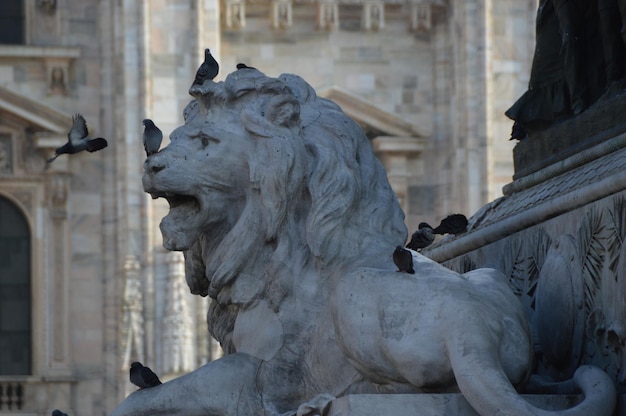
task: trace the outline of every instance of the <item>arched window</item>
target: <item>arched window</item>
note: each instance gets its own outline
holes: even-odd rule
[[[19,208],[8,199],[0,196],[0,375],[26,375],[31,374],[31,240],[29,227],[25,217]]]
[[[22,0],[2,0],[0,3],[0,44],[25,44],[25,18],[24,5]]]

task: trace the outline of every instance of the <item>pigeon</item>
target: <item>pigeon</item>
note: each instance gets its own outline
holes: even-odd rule
[[[154,387],[158,385],[162,384],[157,375],[148,367],[143,366],[140,362],[132,362],[129,373],[131,383],[139,387],[140,389]]]
[[[196,73],[195,78],[192,85],[202,85],[205,80],[210,80],[214,79],[217,75],[219,71],[219,65],[212,55],[207,47],[205,50],[205,55],[203,63],[201,64]]]
[[[467,231],[468,219],[462,214],[452,214],[443,219],[437,227],[432,230],[433,234],[460,234]]]
[[[236,66],[236,67],[238,70],[243,69],[256,69],[256,68],[249,66],[243,63],[238,63]]]
[[[52,416],[68,416],[67,414],[57,409],[56,409],[52,411]]]
[[[46,161],[49,163],[53,162],[56,158],[62,154],[73,154],[85,150],[92,152],[100,150],[108,146],[108,142],[103,138],[87,139],[88,131],[85,119],[81,114],[73,114],[73,126],[68,133],[68,142],[55,150],[55,156]]]
[[[143,134],[143,140],[144,148],[148,157],[154,154],[158,153],[162,140],[163,136],[162,131],[154,124],[152,120],[148,119],[144,119],[142,123],[145,127]]]
[[[414,274],[415,272],[413,268],[413,257],[411,252],[401,246],[397,246],[393,253],[393,259],[394,263],[398,268],[398,272],[405,272],[410,274]]]
[[[406,246],[407,248],[418,251],[428,246],[434,242],[435,236],[433,233],[433,229],[428,223],[423,222],[418,225],[418,229],[412,235],[410,242]]]

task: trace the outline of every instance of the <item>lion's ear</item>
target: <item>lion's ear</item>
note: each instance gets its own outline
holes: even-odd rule
[[[256,106],[256,101],[250,102],[243,107],[240,116],[243,126],[251,133],[259,137],[271,137],[282,134],[288,137],[287,130],[281,132],[281,128],[290,129],[296,126],[300,123],[300,107],[296,98],[290,95],[283,94],[275,96],[268,100],[264,107],[260,109]]]
[[[274,124],[288,128],[297,125],[299,121],[300,107],[298,101],[292,95],[280,95],[273,97],[267,104],[265,117]]]

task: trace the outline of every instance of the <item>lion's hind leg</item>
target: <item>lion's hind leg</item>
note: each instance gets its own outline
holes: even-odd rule
[[[461,330],[450,337],[448,351],[453,371],[460,391],[476,412],[483,416],[590,416],[610,416],[615,406],[616,396],[614,385],[606,373],[596,367],[584,366],[577,370],[574,380],[585,396],[584,400],[575,407],[559,411],[550,411],[536,408],[519,395],[509,380],[499,357],[498,337],[492,331],[486,336],[482,331]]]

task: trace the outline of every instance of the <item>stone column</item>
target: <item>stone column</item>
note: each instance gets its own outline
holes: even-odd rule
[[[47,338],[46,370],[47,376],[70,376],[71,370],[69,324],[69,313],[68,308],[70,304],[68,295],[69,275],[69,255],[68,202],[69,183],[72,175],[63,169],[68,165],[66,161],[57,164],[48,174],[46,199],[48,207],[49,223],[46,242],[47,252],[47,271],[45,292],[48,305],[46,315],[49,322],[45,327],[49,330]]]
[[[420,156],[424,148],[424,140],[413,137],[379,136],[371,141],[375,154],[384,165],[391,186],[398,197],[400,205],[407,216],[406,219],[407,225],[411,228],[416,228],[417,224],[412,224],[408,215],[412,210],[410,206],[409,193],[409,189],[411,178],[419,177],[421,173],[421,165]]]

